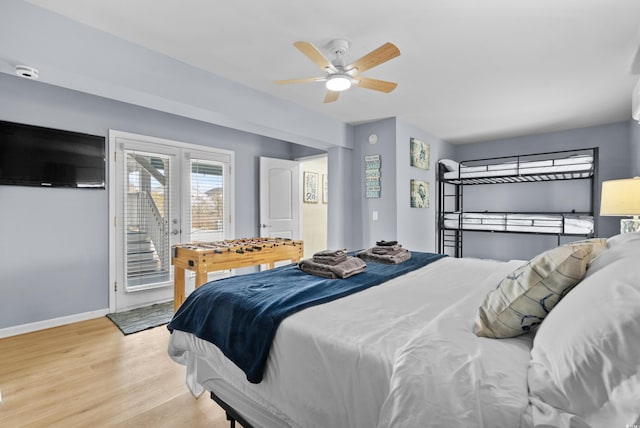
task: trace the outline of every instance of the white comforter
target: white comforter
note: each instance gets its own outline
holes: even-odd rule
[[[260,384],[249,384],[242,372],[225,358],[215,346],[186,333],[175,330],[170,339],[169,353],[174,360],[187,366],[187,384],[197,396],[205,389],[214,391],[256,426],[337,427],[517,426],[521,414],[527,403],[526,373],[531,341],[526,338],[497,340],[475,337],[471,331],[476,311],[487,291],[495,287],[500,279],[524,262],[516,261],[507,263],[469,259],[446,258],[404,276],[336,301],[306,309],[288,318],[280,325],[272,347],[264,379]]]
[[[378,427],[486,427],[519,427],[522,411],[528,405],[527,386],[527,371],[532,341],[529,335],[511,339],[480,339],[473,334],[469,326],[469,320],[474,318],[480,301],[486,293],[485,287],[479,287],[460,302],[444,311],[422,329],[397,353],[390,385],[390,391],[382,409]],[[493,284],[493,277],[488,280]]]

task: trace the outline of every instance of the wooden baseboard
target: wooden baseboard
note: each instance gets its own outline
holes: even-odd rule
[[[51,319],[25,324],[0,329],[0,338],[3,338],[55,327],[105,316],[109,312],[108,307],[104,309],[82,313]]]

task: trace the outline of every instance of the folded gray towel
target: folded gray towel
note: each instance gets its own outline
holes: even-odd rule
[[[397,241],[388,241],[380,240],[382,241],[377,241],[376,244],[378,246],[392,246],[397,244]]]
[[[366,267],[366,263],[362,259],[355,257],[349,256],[345,261],[330,267],[331,271],[335,274],[340,278],[347,278],[363,271]]]
[[[326,278],[333,279],[337,278],[337,275],[331,270],[331,266],[327,264],[314,262],[312,259],[302,259],[298,264],[298,268],[304,272],[310,274]]]
[[[298,264],[299,269],[306,273],[330,279],[343,278],[347,278],[362,272],[366,268],[366,264],[363,260],[356,257],[347,256],[344,262],[333,265],[318,263],[311,259],[307,259],[301,260]]]
[[[411,253],[405,249],[401,249],[398,253],[394,254],[375,254],[371,248],[357,253],[357,257],[361,258],[368,261],[391,264],[398,264],[408,260],[411,258]]]
[[[396,254],[402,250],[402,245],[398,244],[394,244],[396,245],[388,246],[376,246],[372,248],[372,252],[375,254],[382,254],[382,255],[386,254],[391,255]]]
[[[317,256],[328,257],[334,257],[346,255],[346,251],[343,249],[340,249],[336,250],[324,250],[314,253],[313,257]]]
[[[347,256],[345,250],[326,250],[315,253],[312,258],[314,262],[331,265],[335,265],[342,262],[346,260]]]
[[[347,255],[345,254],[333,256],[330,256],[318,255],[317,254],[312,257],[313,261],[318,263],[331,265],[335,265],[339,263],[343,262],[347,259]]]

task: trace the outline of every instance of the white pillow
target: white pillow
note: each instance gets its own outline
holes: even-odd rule
[[[584,164],[588,164],[593,162],[593,156],[589,155],[575,155],[560,159],[555,159],[555,165],[565,165]]]
[[[457,171],[459,168],[459,163],[453,160],[449,159],[441,159],[440,158],[439,163],[443,164],[448,171]]]
[[[608,241],[609,247],[590,266],[584,279],[557,304],[538,329],[534,340],[528,374],[529,397],[530,403],[524,418],[533,426],[576,427],[623,427],[627,424],[640,423],[640,232],[612,237]]]
[[[608,239],[607,242],[609,247],[616,247],[630,245],[634,248],[640,240],[640,231],[636,232],[620,234],[616,235]]]

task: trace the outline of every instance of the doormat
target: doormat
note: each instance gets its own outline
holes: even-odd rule
[[[127,335],[145,330],[166,324],[170,321],[173,315],[173,301],[157,304],[117,313],[112,313],[105,315],[122,331],[123,335]]]

